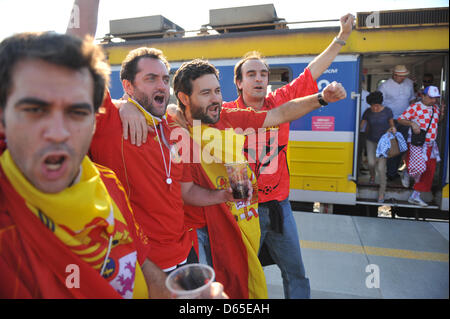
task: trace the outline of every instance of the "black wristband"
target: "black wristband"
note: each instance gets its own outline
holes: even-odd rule
[[[323,99],[323,97],[321,93],[318,93],[318,100],[320,104],[320,105],[325,106],[329,104]]]

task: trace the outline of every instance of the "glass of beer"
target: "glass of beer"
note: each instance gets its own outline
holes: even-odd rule
[[[227,171],[228,176],[233,193],[233,198],[238,199],[245,199],[249,197],[249,184],[247,172],[247,162],[236,162],[234,163],[229,163],[225,164]]]
[[[211,298],[210,294],[211,286],[215,279],[215,273],[212,267],[203,264],[196,263],[185,265],[179,268],[170,273],[166,280],[166,286],[172,294],[172,298],[177,299],[204,299]]]

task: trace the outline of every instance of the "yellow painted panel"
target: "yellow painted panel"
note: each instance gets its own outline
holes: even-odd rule
[[[449,198],[449,184],[448,184],[446,185],[445,185],[442,191],[442,197],[445,198]]]
[[[323,51],[330,43],[336,34],[336,31],[324,30],[308,30],[293,32],[266,34],[246,34],[242,33],[233,37],[222,37],[214,36],[203,38],[168,39],[152,41],[151,39],[146,43],[130,41],[123,45],[104,45],[108,53],[110,64],[119,65],[130,50],[142,46],[154,47],[162,50],[169,61],[183,61],[197,58],[214,59],[239,58],[248,51],[257,50],[266,56],[316,55]],[[340,53],[355,53],[399,51],[403,52],[414,51],[448,50],[449,44],[449,30],[447,25],[437,27],[363,30],[354,30]]]
[[[303,188],[304,190],[325,191],[336,192],[337,186],[337,180],[335,179],[325,179],[309,178],[305,177],[303,180]]]
[[[348,180],[348,176],[352,174],[353,148],[353,143],[347,142],[312,142],[290,141],[288,149],[288,160],[291,179],[291,188],[296,189],[320,191],[343,192],[356,193],[356,184]]]

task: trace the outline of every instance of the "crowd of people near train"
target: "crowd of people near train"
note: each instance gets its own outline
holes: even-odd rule
[[[444,118],[446,104],[441,103],[439,88],[433,83],[433,75],[429,73],[423,74],[423,83],[420,88],[409,78],[410,72],[405,65],[396,65],[390,78],[379,85],[376,91],[368,92],[364,95],[368,107],[363,113],[359,129],[365,134],[366,142],[367,162],[370,176],[369,183],[375,185],[375,177],[378,176],[379,182],[378,201],[384,204],[387,181],[395,182],[399,178],[404,188],[409,188],[411,180],[414,180],[413,190],[407,201],[411,204],[425,207],[429,205],[420,195],[431,191],[436,165],[440,161],[439,150],[436,140],[438,135],[439,124]]]
[[[167,113],[170,91],[170,65],[161,50],[144,47],[131,50],[122,63],[120,77],[126,96],[121,100],[113,100],[107,90],[110,70],[102,49],[92,42],[95,31],[99,1],[74,0],[80,11],[81,25],[76,28],[68,28],[67,34],[46,33],[24,33],[11,36],[0,43],[0,252],[0,298],[172,298],[165,284],[166,275],[185,264],[204,263],[213,267],[216,277],[207,298],[268,298],[267,287],[261,261],[261,246],[267,253],[267,257],[281,269],[285,298],[310,298],[310,285],[303,264],[297,229],[289,202],[289,174],[286,158],[290,122],[310,112],[346,98],[346,92],[340,83],[332,82],[319,93],[316,80],[328,68],[350,36],[355,19],[350,13],[340,18],[340,31],[325,50],[311,62],[299,76],[290,83],[267,95],[270,68],[258,52],[247,53],[236,65],[234,82],[239,93],[237,101],[223,102],[217,69],[206,60],[196,59],[182,64],[173,77],[173,88],[178,105]],[[439,93],[434,86],[424,90],[423,100],[407,108],[397,120],[385,106],[380,93],[371,96],[375,113],[382,112],[391,133],[400,132],[399,125],[411,126],[415,132],[428,121],[413,121],[423,115]],[[190,156],[211,146],[195,134],[196,130],[213,132],[220,142],[229,139],[236,141],[238,151],[224,147],[213,155],[218,161],[186,159],[175,146],[174,129],[189,140]],[[224,159],[231,153],[232,161],[245,161],[251,185],[248,199],[234,199],[228,183]],[[260,147],[238,131],[249,129],[262,134],[261,128],[277,132],[276,139],[264,135],[255,139],[265,148],[277,148],[276,169],[266,172],[263,157],[258,156]],[[431,128],[425,145],[429,159],[425,161],[425,173],[434,158]],[[432,116],[434,123],[441,113],[437,107]],[[77,266],[77,278],[66,269]],[[369,115],[364,116],[370,127],[374,123]],[[417,171],[409,170],[410,176],[417,178]]]

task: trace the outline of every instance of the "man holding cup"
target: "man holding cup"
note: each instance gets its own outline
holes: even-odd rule
[[[271,111],[256,111],[252,109],[222,109],[222,97],[216,68],[207,61],[195,60],[183,64],[177,71],[174,77],[174,90],[180,110],[177,114],[179,122],[185,122],[193,141],[191,149],[195,150],[195,145],[199,145],[203,155],[200,162],[191,161],[192,178],[196,184],[213,189],[227,186],[228,182],[224,177],[227,173],[224,163],[237,162],[246,162],[245,157],[242,152],[246,134],[250,129],[254,132],[260,128],[270,127],[294,120],[322,106],[320,99],[330,103],[346,98],[346,92],[339,83],[333,82],[320,93],[294,99]],[[260,230],[257,209],[258,198],[254,197],[247,203],[231,203],[209,206],[204,208],[196,207],[186,207],[187,215],[194,228],[208,227],[211,258],[218,280],[224,284],[225,290],[231,298],[267,298],[267,294],[264,276],[258,257]],[[208,147],[222,150],[218,157],[219,161],[212,161],[207,158],[210,153],[203,151]],[[253,190],[257,190],[256,179],[252,171],[247,166],[247,173],[253,185]],[[214,136],[219,138],[205,140],[205,137]]]

